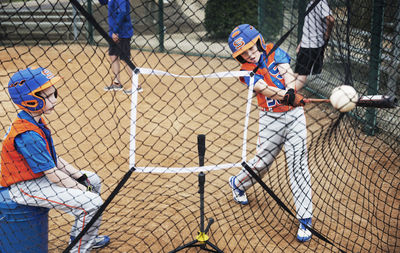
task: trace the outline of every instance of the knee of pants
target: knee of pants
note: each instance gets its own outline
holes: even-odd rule
[[[85,203],[83,205],[83,210],[84,208],[87,212],[92,213],[96,212],[102,205],[103,203],[103,201],[99,194],[93,193],[86,193],[86,197],[87,195],[89,198],[89,200]]]
[[[92,201],[94,207],[95,205],[96,209],[98,209],[102,206],[103,202],[102,198],[101,197],[101,196],[96,194],[96,196]]]
[[[254,159],[249,162],[250,166],[255,170],[255,172],[261,176],[263,176],[269,169],[271,165],[271,162],[269,161],[265,161],[264,159],[257,157],[254,158]]]

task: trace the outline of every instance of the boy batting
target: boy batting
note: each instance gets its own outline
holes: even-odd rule
[[[307,147],[306,148],[307,138],[306,122],[303,107],[304,103],[302,95],[296,93],[296,81],[290,65],[290,57],[286,52],[279,48],[272,52],[273,44],[266,44],[262,36],[252,25],[243,24],[236,27],[229,36],[228,43],[234,58],[241,63],[241,70],[254,71],[254,91],[257,96],[259,110],[259,133],[257,145],[257,154],[248,163],[255,173],[261,177],[265,175],[282,148],[284,148],[293,196],[300,225],[297,234],[297,239],[302,242],[310,240],[312,234],[303,224],[311,226],[312,211],[311,188],[311,181],[308,168]],[[248,199],[245,191],[256,182],[246,170],[242,169],[236,176],[230,177],[229,184],[232,189],[234,201],[243,205],[248,204]],[[239,78],[245,85],[250,86],[250,77]]]

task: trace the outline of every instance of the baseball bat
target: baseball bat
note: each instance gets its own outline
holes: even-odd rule
[[[398,100],[395,96],[381,95],[368,95],[366,96],[361,96],[358,101],[356,105],[362,107],[387,108],[394,108],[397,106]],[[306,103],[330,103],[330,100],[328,99],[306,98],[302,100]]]
[[[305,98],[302,100],[306,103],[330,103],[330,99],[325,99],[309,98]]]
[[[201,134],[199,134],[197,140],[198,138],[198,146],[199,162],[199,166],[204,166],[204,162],[205,148],[205,135]]]

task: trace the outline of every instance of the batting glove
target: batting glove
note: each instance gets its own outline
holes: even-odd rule
[[[289,89],[284,96],[284,97],[281,101],[282,104],[287,105],[292,105],[292,107],[295,99],[295,93],[294,89]]]
[[[286,105],[295,106],[293,107],[303,106],[305,105],[304,98],[301,94],[299,94],[295,93],[294,89],[289,89],[284,96],[284,97],[281,101],[282,104]]]
[[[86,190],[92,192],[94,189],[94,187],[90,182],[86,174],[83,174],[79,179],[78,177],[77,182],[83,185],[88,189]]]
[[[297,94],[295,94],[295,99],[293,103],[293,105],[294,107],[303,106],[305,105],[305,103],[303,99],[304,99],[304,96],[300,94],[295,93]]]

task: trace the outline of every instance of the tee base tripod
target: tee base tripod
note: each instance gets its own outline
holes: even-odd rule
[[[198,176],[199,187],[200,201],[200,230],[195,240],[191,242],[181,246],[170,252],[171,253],[177,252],[183,249],[193,247],[199,247],[203,250],[211,252],[224,253],[220,249],[209,241],[209,237],[207,233],[215,219],[210,218],[207,226],[204,231],[204,194],[205,174],[201,171]],[[205,142],[205,135],[198,135],[198,142],[199,164],[200,166],[204,166]],[[212,249],[207,248],[208,244]]]
[[[208,241],[209,237],[207,233],[214,220],[213,218],[210,218],[206,228],[204,231],[204,189],[205,175],[202,171],[199,174],[199,182],[200,204],[200,230],[197,236],[196,235],[196,239],[191,242],[181,246],[170,252],[171,253],[177,252],[183,249],[191,247],[199,247],[203,250],[211,252],[224,253],[219,248],[210,242]],[[206,248],[208,244],[212,249]]]

